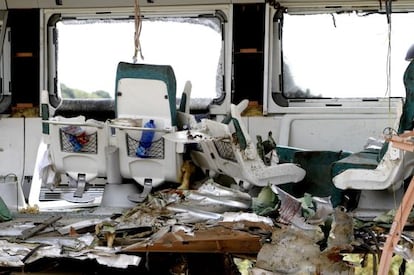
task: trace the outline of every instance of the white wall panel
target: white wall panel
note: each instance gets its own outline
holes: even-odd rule
[[[40,118],[26,118],[25,120],[22,118],[1,118],[0,123],[0,176],[11,173],[15,174],[20,178],[24,170],[25,175],[32,175],[36,158],[37,150],[41,137],[41,133],[42,127]]]
[[[265,140],[269,131],[272,131],[273,136],[278,144],[312,150],[326,150],[337,151],[341,150],[357,152],[362,150],[369,137],[378,139],[382,138],[382,133],[385,127],[392,126],[396,120],[396,116],[391,114],[326,114],[290,114],[277,116],[259,117],[248,117],[248,130],[252,140],[256,141],[256,135],[260,135]]]
[[[23,119],[19,118],[8,118],[4,119],[0,119],[0,175],[5,175],[11,173],[16,174],[19,178],[21,177],[23,160],[23,146],[24,138],[23,123]]]

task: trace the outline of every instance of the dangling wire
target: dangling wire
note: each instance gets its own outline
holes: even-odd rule
[[[139,5],[138,1],[140,0],[135,0],[135,24],[134,43],[135,47],[133,59],[133,63],[137,63],[137,60],[138,52],[140,53],[140,57],[143,61],[144,60],[143,53],[142,55],[142,50],[140,42],[140,37],[142,26],[141,14]]]
[[[334,14],[332,12],[331,15],[334,27],[336,28],[337,27],[336,23],[336,19]]]
[[[391,21],[392,5],[392,1],[390,0],[385,0],[385,6],[387,19],[388,29],[388,47],[387,58],[386,71],[387,81],[386,96],[387,94],[390,99],[391,95],[391,36],[392,30],[391,25],[392,27]]]
[[[388,113],[389,125],[393,125],[393,120],[391,117],[391,95],[392,97],[391,90],[391,48],[392,50],[391,44],[392,36],[391,38],[392,30],[391,16],[392,10],[392,1],[390,0],[385,0],[385,6],[387,22],[388,30],[388,35],[387,39],[388,45],[387,53],[386,66],[386,89],[385,96],[388,96]]]
[[[391,19],[392,11],[392,0],[385,0],[385,8],[388,27],[388,42],[387,63],[386,67],[387,83],[387,88],[386,95],[388,95],[388,100],[389,116],[391,113],[391,54],[391,43],[392,23]],[[387,134],[384,129],[384,133],[389,138],[394,134],[399,134],[393,129],[388,127]],[[393,191],[394,209],[397,209],[398,206],[395,189]],[[404,160],[403,156],[399,156],[402,157],[402,161],[405,161]],[[401,221],[399,221],[400,223],[401,225]],[[404,152],[401,153],[404,154]]]

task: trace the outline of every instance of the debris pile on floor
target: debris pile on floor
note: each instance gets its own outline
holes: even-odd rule
[[[354,264],[343,259],[349,253],[370,254],[379,255],[381,246],[386,238],[387,229],[379,226],[379,222],[387,222],[384,217],[369,223],[364,223],[356,220],[339,207],[334,209],[327,198],[313,197],[307,194],[302,198],[295,198],[276,186],[267,186],[262,188],[255,197],[241,191],[221,185],[210,179],[204,182],[195,190],[166,189],[152,193],[145,201],[116,215],[105,215],[93,208],[79,212],[65,212],[48,214],[13,213],[11,220],[4,219],[0,226],[0,267],[20,267],[44,258],[68,258],[80,260],[93,259],[105,266],[125,269],[142,264],[142,255],[146,253],[220,253],[228,255],[234,255],[233,260],[246,267],[244,260],[249,259],[248,270],[253,274],[311,274],[315,273],[346,274],[354,268]],[[398,248],[402,257],[408,260],[412,259],[411,246],[403,245]],[[403,239],[412,244],[412,236],[406,233]]]

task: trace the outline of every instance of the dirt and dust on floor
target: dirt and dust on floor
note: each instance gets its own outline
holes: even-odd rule
[[[145,201],[130,209],[115,209],[100,207],[60,212],[37,212],[36,207],[12,214],[5,204],[0,204],[0,274],[39,273],[104,274],[110,273],[169,274],[377,274],[382,247],[387,237],[395,212],[391,211],[369,222],[357,219],[340,207],[333,208],[329,198],[314,197],[308,194],[297,199],[276,186],[258,187],[254,195],[212,179],[208,179],[200,182],[190,190],[168,188],[151,193]],[[412,249],[414,237],[408,225],[395,249],[390,274],[412,274]],[[413,224],[411,215],[407,224]]]

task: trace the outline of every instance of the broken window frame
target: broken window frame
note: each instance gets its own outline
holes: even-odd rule
[[[0,75],[0,114],[4,113],[8,111],[11,105],[12,101],[12,95],[10,86],[11,78],[11,55],[10,32],[10,28],[6,27],[7,25],[8,11],[2,10],[0,12]]]
[[[397,106],[401,104],[401,97],[405,96],[404,91],[397,96],[395,92],[391,92],[391,95],[386,93],[386,88],[384,85],[384,90],[378,91],[378,96],[368,97],[345,97],[347,96],[313,98],[307,97],[287,97],[284,93],[284,81],[283,50],[282,45],[284,17],[286,13],[293,16],[302,16],[320,14],[332,14],[333,18],[336,14],[355,12],[362,14],[372,13],[384,15],[384,20],[386,20],[386,14],[385,7],[380,7],[374,3],[370,6],[361,7],[349,4],[345,5],[330,6],[325,3],[312,4],[308,3],[295,4],[283,3],[287,6],[276,5],[270,6],[268,22],[267,26],[269,34],[269,51],[267,63],[268,69],[268,79],[264,81],[268,88],[268,95],[265,99],[265,113],[296,112],[309,108],[313,108],[318,107],[327,110],[328,106],[331,113],[343,112],[342,108],[353,108],[353,112],[357,112],[371,108],[369,112],[373,112],[373,107],[388,108],[387,106]],[[414,11],[414,4],[393,7],[391,15],[398,13],[406,13]],[[386,78],[382,81],[386,84]]]
[[[120,8],[108,10],[107,9],[91,10],[83,9],[53,10],[44,10],[45,37],[44,42],[46,46],[45,61],[46,64],[44,85],[48,91],[49,95],[49,102],[53,108],[72,109],[78,107],[83,111],[87,105],[88,110],[95,109],[98,111],[108,111],[108,108],[114,108],[114,99],[101,99],[97,100],[89,99],[78,99],[74,100],[61,98],[58,76],[57,59],[57,53],[58,47],[57,43],[56,23],[64,18],[77,19],[81,20],[88,19],[105,20],[103,19],[128,20],[133,20],[134,16],[134,8]],[[210,6],[184,7],[179,8],[175,7],[159,7],[155,10],[144,7],[140,10],[143,18],[212,18],[220,23],[216,26],[221,30],[221,51],[218,62],[216,80],[216,92],[217,96],[213,98],[195,98],[192,92],[190,110],[206,110],[211,103],[219,105],[222,104],[226,95],[227,82],[230,82],[231,76],[226,73],[227,61],[225,57],[226,44],[229,39],[228,30],[224,25],[228,23],[227,19],[229,15],[229,6],[225,5],[214,5]],[[178,104],[182,92],[178,86],[177,93],[177,102]]]

